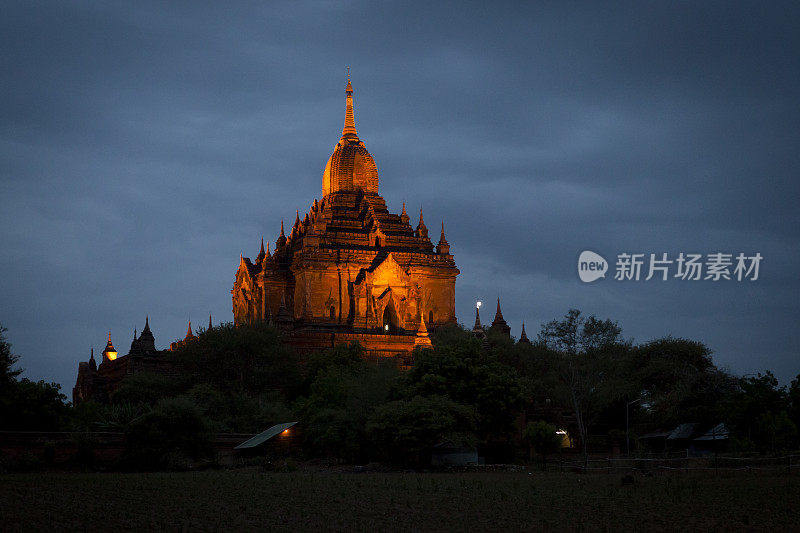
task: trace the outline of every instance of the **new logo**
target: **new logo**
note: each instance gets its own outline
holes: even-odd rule
[[[578,274],[581,280],[586,283],[592,282],[600,278],[604,278],[608,268],[608,263],[603,257],[598,254],[591,251],[582,251],[578,260]]]

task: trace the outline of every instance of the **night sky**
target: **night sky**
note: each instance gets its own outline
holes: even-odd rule
[[[109,329],[119,353],[127,353],[135,327],[141,330],[147,314],[159,349],[184,336],[190,319],[195,327],[232,320],[230,291],[241,252],[254,259],[262,236],[274,244],[283,218],[289,224],[320,198],[323,168],[340,135],[344,117],[346,66],[351,66],[357,131],[378,164],[381,192],[391,212],[399,213],[404,200],[414,226],[420,206],[435,243],[442,220],[457,264],[456,303],[459,322],[472,326],[476,299],[484,300],[483,322],[491,322],[497,296],[516,338],[524,321],[531,338],[543,323],[574,309],[619,321],[625,337],[640,342],[668,335],[704,341],[713,351],[715,363],[740,375],[771,369],[784,384],[800,373],[800,247],[797,240],[800,223],[800,8],[796,2],[578,2],[507,3],[291,2],[211,3],[35,2],[5,2],[0,19],[0,320],[28,378],[59,382],[70,397],[79,361],[103,349]],[[763,255],[758,280],[719,280],[649,279],[620,281],[613,278],[620,253],[667,254],[672,260],[680,253]],[[592,249],[611,263],[605,279],[583,284],[577,274],[578,255]]]

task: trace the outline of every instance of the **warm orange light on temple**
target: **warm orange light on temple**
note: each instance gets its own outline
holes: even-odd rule
[[[108,340],[107,344],[103,352],[103,356],[109,361],[114,360],[117,358],[118,353],[115,349],[112,343],[111,338],[111,333],[109,330]]]

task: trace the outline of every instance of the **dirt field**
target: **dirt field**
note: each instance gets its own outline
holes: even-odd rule
[[[623,484],[622,475],[525,472],[424,473],[366,473],[316,472],[264,473],[255,469],[177,473],[131,474],[109,473],[51,473],[0,475],[0,531],[41,530],[324,530],[386,531],[391,530],[576,530],[800,530],[800,475],[724,475],[675,474],[650,477],[637,476]]]

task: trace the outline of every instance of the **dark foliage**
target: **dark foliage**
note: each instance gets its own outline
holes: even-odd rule
[[[11,352],[11,345],[7,341],[5,335],[6,329],[0,325],[0,430],[35,431],[58,431],[68,427],[70,412],[66,397],[60,391],[60,385],[42,381],[34,382],[25,378],[18,380],[22,370],[14,367],[20,358]]]
[[[126,450],[124,465],[129,468],[139,470],[182,469],[188,468],[192,461],[211,458],[213,451],[211,444],[212,435],[200,409],[195,405],[183,398],[161,400],[154,409],[130,422],[125,428],[126,442]]]

